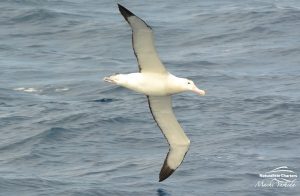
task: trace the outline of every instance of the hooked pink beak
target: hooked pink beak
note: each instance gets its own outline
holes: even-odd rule
[[[206,95],[205,94],[205,91],[200,89],[196,87],[195,88],[194,90],[193,88],[193,92],[194,92],[202,96]]]

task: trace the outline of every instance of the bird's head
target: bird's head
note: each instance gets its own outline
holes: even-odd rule
[[[187,79],[183,79],[182,82],[183,87],[184,85],[185,90],[194,92],[198,94],[199,95],[203,95],[201,96],[205,95],[205,91],[200,89],[196,86],[192,80]]]

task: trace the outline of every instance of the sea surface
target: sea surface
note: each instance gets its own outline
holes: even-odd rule
[[[161,1],[118,1],[154,28],[157,49],[168,70],[175,75],[192,79],[200,89],[206,89],[207,95],[203,97],[190,93],[175,95],[173,99],[174,112],[191,141],[190,149],[183,163],[172,176],[163,182],[158,183],[158,175],[168,150],[168,145],[149,112],[146,96],[103,82],[102,77],[118,73],[129,73],[138,71],[137,63],[131,47],[131,29],[118,11],[117,1],[101,0],[0,0],[0,196],[18,196],[55,195],[60,196],[135,195],[182,196],[198,195],[251,196],[257,195],[276,196],[300,196],[300,0],[251,0]],[[274,179],[259,176],[284,165],[297,176],[290,187],[277,187]],[[266,184],[273,179],[273,186],[261,187],[262,183]]]

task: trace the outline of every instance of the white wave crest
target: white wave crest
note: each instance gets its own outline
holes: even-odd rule
[[[56,92],[60,92],[67,91],[70,89],[66,87],[63,88],[59,88],[55,89]]]
[[[16,88],[12,90],[27,92],[38,92],[40,91],[36,89],[31,87],[27,88],[23,87],[18,87],[20,88]]]

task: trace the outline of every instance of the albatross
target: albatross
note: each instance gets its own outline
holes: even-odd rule
[[[152,28],[147,23],[120,4],[118,4],[119,11],[131,27],[132,31],[132,46],[138,63],[139,71],[138,73],[123,74],[115,74],[108,77],[104,77],[104,81],[118,85],[146,95],[151,113],[158,126],[169,143],[169,150],[162,167],[159,176],[159,182],[163,181],[171,175],[181,164],[190,146],[190,141],[179,124],[173,112],[172,105],[171,95],[187,91],[191,91],[196,93],[199,95],[205,95],[205,91],[198,88],[193,81],[188,79],[177,77],[168,72],[158,56],[155,48]]]

